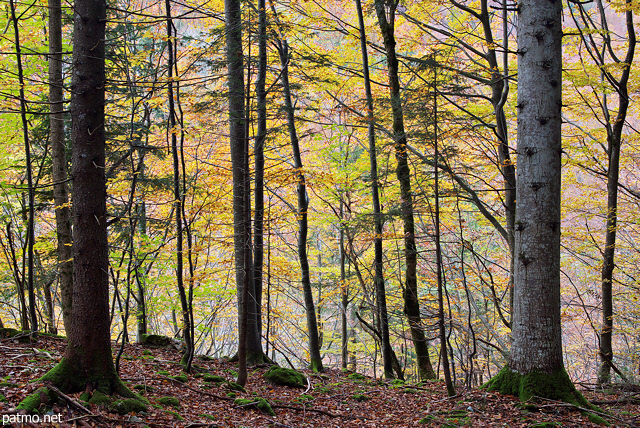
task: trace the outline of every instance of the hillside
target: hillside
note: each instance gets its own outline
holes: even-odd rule
[[[262,378],[268,367],[258,367],[251,371],[246,391],[233,391],[234,369],[233,363],[198,357],[195,364],[199,370],[183,379],[170,377],[182,374],[177,351],[169,349],[147,349],[137,345],[126,345],[120,365],[120,376],[128,385],[144,395],[152,405],[143,413],[117,414],[107,407],[82,402],[79,394],[72,395],[62,403],[53,404],[52,415],[61,415],[62,423],[52,425],[60,427],[174,427],[387,427],[431,426],[452,427],[533,427],[537,426],[588,427],[598,426],[578,411],[564,404],[546,401],[525,407],[513,398],[476,389],[467,390],[452,398],[447,398],[444,382],[435,381],[414,385],[382,381],[334,370],[321,374],[305,373],[310,384],[303,389],[271,385]],[[22,399],[42,385],[35,381],[59,360],[66,344],[64,338],[42,337],[35,343],[21,343],[15,340],[3,340],[0,344],[0,372],[3,378],[0,389],[3,398],[0,408],[6,426],[18,426],[14,409]],[[605,418],[614,426],[640,426],[640,405],[617,402],[634,397],[633,393],[602,396],[586,392],[587,399],[609,402],[600,406],[611,414]],[[264,413],[250,405],[237,404],[236,398],[252,399],[264,397],[270,404],[276,416]],[[174,397],[179,404],[174,405],[161,397]],[[48,426],[44,422],[24,426]]]

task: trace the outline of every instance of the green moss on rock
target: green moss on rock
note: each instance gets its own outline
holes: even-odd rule
[[[266,372],[264,376],[266,380],[272,383],[277,385],[293,387],[302,388],[306,386],[306,377],[301,373],[297,371],[292,369],[284,368],[273,366]]]
[[[226,395],[227,397],[232,398],[236,398],[237,396],[238,395],[234,392],[228,392]]]
[[[54,392],[49,389],[45,387],[41,387],[32,394],[23,399],[16,408],[16,410],[20,410],[30,414],[39,412],[41,406],[47,406],[53,403],[57,400],[57,396]]]
[[[122,399],[114,400],[109,407],[109,409],[121,415],[130,413],[134,413],[143,412],[147,410],[147,406],[144,402],[139,399],[133,398],[126,398]]]
[[[165,370],[161,370],[156,373],[159,375],[168,376],[171,374],[167,371]]]
[[[245,391],[244,387],[234,382],[228,382],[225,384],[227,388],[228,388],[235,391],[245,392]]]
[[[363,375],[358,373],[352,373],[347,376],[347,379],[358,381],[362,381],[366,379],[366,376]]]
[[[156,348],[171,348],[173,345],[172,339],[166,336],[161,335],[149,334],[142,334],[140,338],[140,343],[142,346]]]
[[[225,381],[225,378],[221,376],[209,374],[204,374],[202,378],[204,382],[213,383],[221,383]]]
[[[182,383],[186,383],[188,380],[188,376],[185,374],[179,374],[181,375],[171,376],[170,376],[171,378],[176,380]]]
[[[275,413],[267,400],[263,398],[258,397],[251,399],[244,399],[240,398],[235,400],[234,404],[238,406],[249,407],[254,407],[262,412],[271,416],[276,416]]]
[[[177,398],[168,396],[163,396],[165,397],[159,397],[157,401],[161,404],[166,405],[164,406],[169,406],[169,405],[174,407],[179,408],[180,406],[179,400]]]
[[[367,401],[371,398],[366,395],[362,394],[355,394],[351,397],[354,401],[361,402]]]

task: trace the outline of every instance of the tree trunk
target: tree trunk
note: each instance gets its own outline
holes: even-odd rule
[[[518,110],[517,208],[515,228],[515,284],[511,355],[507,366],[488,383],[489,388],[516,395],[523,400],[538,396],[589,405],[574,387],[563,366],[560,309],[560,215],[561,176],[562,36],[562,3],[525,0],[519,6],[518,53]]]
[[[308,215],[308,205],[309,201],[299,146],[295,123],[295,118],[289,83],[288,66],[289,57],[287,40],[279,40],[279,52],[282,65],[282,71],[281,75],[289,133],[298,183],[297,185],[298,207],[297,215],[299,228],[298,235],[298,253],[301,269],[301,281],[303,290],[307,322],[309,340],[310,368],[314,371],[324,371],[320,353],[319,337],[316,313],[311,286],[307,253]]]
[[[106,2],[91,0],[76,0],[74,7],[74,37],[71,117],[73,118],[72,131],[73,218],[74,222],[73,235],[73,302],[67,348],[61,362],[40,380],[53,382],[67,392],[95,389],[107,394],[115,393],[127,397],[135,396],[121,383],[115,370],[111,350],[109,307],[108,250],[106,200],[104,107],[105,91],[105,48]]]
[[[71,214],[68,197],[66,143],[64,133],[62,54],[62,13],[60,0],[49,0],[49,86],[50,118],[50,139],[52,154],[52,179],[54,183],[53,193],[54,201],[57,238],[58,272],[58,281],[60,293],[62,315],[65,331],[69,331],[70,327],[73,286],[73,271],[71,237]]]
[[[435,378],[429,359],[425,336],[421,323],[417,290],[417,253],[415,239],[415,230],[413,214],[413,206],[408,159],[407,142],[404,126],[403,112],[400,96],[400,87],[398,73],[398,60],[396,55],[394,30],[395,20],[395,11],[398,4],[395,0],[388,6],[381,0],[375,0],[375,7],[379,25],[383,36],[387,62],[389,87],[393,118],[393,130],[395,150],[395,155],[397,163],[396,174],[400,184],[401,196],[401,215],[403,222],[405,257],[405,287],[403,295],[405,302],[405,312],[408,318],[414,344],[419,359],[420,375],[429,378]],[[384,293],[384,280],[376,285],[382,337],[382,348],[385,376],[391,377],[392,364],[389,337],[388,319],[386,307],[386,297]]]
[[[618,193],[620,162],[620,154],[622,139],[622,133],[626,120],[629,104],[628,83],[635,50],[636,40],[633,13],[630,9],[626,11],[626,19],[628,38],[628,44],[626,56],[623,62],[624,66],[621,77],[616,83],[615,88],[618,94],[618,110],[613,124],[607,123],[607,150],[608,158],[607,181],[607,214],[605,238],[605,245],[603,253],[603,264],[601,274],[602,313],[602,322],[600,334],[600,359],[601,363],[598,371],[597,384],[602,385],[610,383],[610,377],[613,355],[612,339],[614,314],[613,309],[613,273],[615,266],[614,259],[616,248]],[[610,118],[609,113],[604,116]],[[613,80],[612,76],[607,80]],[[606,103],[602,104],[606,109]]]
[[[26,165],[26,174],[28,190],[28,209],[27,232],[27,287],[29,303],[29,311],[30,329],[32,334],[36,334],[38,330],[38,323],[36,311],[36,302],[34,286],[34,252],[35,230],[35,208],[34,204],[35,190],[33,186],[33,179],[28,128],[28,123],[26,115],[27,109],[24,87],[25,88],[18,20],[16,13],[14,0],[10,0],[9,2],[14,32],[18,77],[20,87],[19,92],[20,112],[24,142]]]
[[[232,165],[233,187],[234,247],[234,253],[238,302],[238,322],[239,328],[238,351],[239,366],[237,382],[241,385],[246,384],[247,374],[247,328],[250,266],[247,262],[249,252],[250,230],[246,220],[246,213],[245,206],[248,199],[245,193],[248,173],[245,169],[246,146],[245,142],[244,79],[242,44],[242,26],[240,0],[225,0],[226,46],[228,81],[230,150]]]

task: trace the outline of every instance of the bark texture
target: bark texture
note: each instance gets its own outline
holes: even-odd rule
[[[523,374],[534,372],[553,373],[563,368],[560,316],[560,212],[561,158],[561,70],[562,6],[560,1],[526,0],[519,5],[518,52],[518,147],[517,192],[518,196],[515,229],[515,279],[512,350],[509,365],[513,371]]]
[[[518,109],[517,208],[515,226],[515,275],[514,308],[512,327],[512,347],[508,365],[486,385],[490,389],[517,395],[523,400],[538,396],[588,405],[580,393],[576,391],[563,366],[560,309],[560,244],[561,142],[562,2],[555,0],[523,0],[518,6],[518,73],[519,77],[518,96]]]
[[[53,192],[55,212],[57,239],[58,267],[57,268],[63,320],[66,333],[70,330],[73,284],[71,213],[69,204],[67,180],[68,176],[66,143],[64,136],[64,120],[62,60],[62,13],[60,0],[49,0],[48,4],[49,8],[49,83],[50,119],[50,138],[52,154],[52,177],[54,184]]]
[[[42,378],[58,385],[64,391],[71,392],[87,389],[97,389],[106,394],[118,393],[123,396],[134,396],[121,382],[116,372],[112,357],[110,335],[107,226],[106,203],[104,106],[105,84],[105,46],[106,2],[93,0],[76,0],[74,7],[74,38],[71,115],[73,119],[72,126],[72,176],[74,181],[73,192],[73,250],[74,262],[73,302],[67,348],[61,362]]]

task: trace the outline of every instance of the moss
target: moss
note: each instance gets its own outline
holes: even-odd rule
[[[535,396],[557,400],[587,408],[593,408],[579,392],[578,392],[563,368],[554,373],[548,374],[538,372],[534,372],[524,375],[517,373],[506,366],[493,378],[482,387],[490,391],[497,391],[503,394],[518,396],[522,402],[527,401]]]
[[[169,410],[165,410],[165,412],[172,415],[176,418],[181,421],[183,421],[185,420],[181,415],[176,412]]]
[[[227,397],[232,398],[236,398],[237,396],[238,395],[234,392],[228,392],[226,395]]]
[[[324,371],[323,365],[321,359],[314,359],[312,358],[310,362],[309,368],[312,372],[316,373]]]
[[[225,384],[227,388],[231,389],[231,390],[244,392],[245,391],[244,387],[234,382],[228,382]]]
[[[605,419],[598,415],[592,414],[588,414],[588,418],[590,422],[597,423],[595,424],[606,426],[610,426],[610,425]]]
[[[161,370],[156,373],[159,375],[168,376],[171,374],[167,371],[165,370]]]
[[[142,334],[140,340],[140,344],[143,346],[157,348],[171,348],[173,345],[172,339],[166,336],[161,335],[149,334]]]
[[[45,387],[41,387],[34,393],[28,396],[20,402],[16,409],[23,411],[27,413],[38,413],[41,406],[45,405],[49,405],[57,400],[57,395],[52,391]]]
[[[411,394],[416,394],[419,392],[415,389],[411,388],[405,388],[401,390],[402,393]]]
[[[198,355],[197,358],[204,361],[215,361],[215,358],[207,355]]]
[[[238,406],[254,407],[262,412],[271,416],[276,416],[276,415],[269,403],[266,399],[258,397],[251,399],[244,399],[240,398],[235,400],[234,404]]]
[[[92,396],[91,397],[88,401],[89,403],[101,406],[101,405],[105,405],[106,406],[110,404],[111,404],[111,398],[108,396],[99,391],[94,391]]]
[[[355,394],[351,397],[354,401],[361,402],[367,401],[371,398],[366,395],[362,394]]]
[[[273,366],[264,374],[265,379],[270,382],[277,385],[295,387],[301,388],[306,386],[306,377],[298,371],[292,369],[284,368]]]
[[[10,382],[0,382],[0,387],[14,388],[18,387],[18,385],[14,383]]]
[[[144,349],[146,350],[143,350],[142,354],[145,355],[146,355],[148,356],[153,355],[151,351]]]
[[[168,376],[182,383],[186,383],[188,380],[188,376],[185,374],[179,374],[181,375],[172,376]]]
[[[82,393],[79,398],[80,400],[86,403],[88,403],[89,399],[91,398],[91,394],[88,392],[86,391]]]
[[[428,424],[435,421],[437,419],[430,415],[423,418],[422,418],[417,422],[420,424]]]
[[[217,420],[216,416],[204,414],[200,414],[197,416],[213,421]]]
[[[212,383],[210,382],[217,383],[221,383],[225,381],[225,378],[221,376],[208,374],[204,374],[203,377],[202,376],[204,382],[207,382]]]
[[[132,398],[126,398],[113,401],[109,407],[109,409],[121,415],[137,412],[143,412],[147,410],[147,405],[142,401],[138,399]]]
[[[179,408],[180,406],[179,400],[174,397],[166,396],[164,397],[159,397],[157,401],[161,404],[166,405],[164,406],[169,406],[169,405],[174,407]]]
[[[6,404],[7,400],[4,395],[0,394],[0,402],[5,402]]]
[[[366,379],[366,376],[363,375],[358,373],[351,373],[351,374],[347,376],[347,379],[358,381],[362,381]]]

